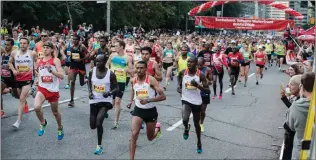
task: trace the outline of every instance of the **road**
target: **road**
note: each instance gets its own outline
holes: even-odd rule
[[[157,104],[159,116],[158,120],[162,125],[162,136],[154,141],[149,142],[146,137],[145,130],[141,131],[137,144],[136,159],[276,159],[279,157],[280,147],[274,145],[281,145],[284,131],[277,128],[282,126],[285,119],[286,108],[279,98],[279,88],[280,82],[286,83],[289,78],[283,73],[279,73],[276,67],[270,68],[264,72],[264,76],[259,85],[255,85],[254,64],[250,69],[248,86],[245,87],[237,81],[236,96],[230,94],[227,71],[224,76],[224,92],[222,100],[212,99],[206,113],[207,116],[204,123],[205,131],[202,136],[203,154],[196,154],[196,140],[194,131],[194,127],[191,128],[189,140],[184,140],[182,136],[183,130],[183,126],[181,120],[181,103],[179,95],[176,91],[176,81],[172,82],[166,92],[167,100]],[[18,101],[14,99],[9,95],[4,95],[4,110],[8,116],[2,119],[1,136],[1,159],[104,159],[129,159],[129,151],[130,125],[131,116],[128,109],[124,106],[128,103],[129,91],[125,91],[122,107],[121,118],[118,130],[111,130],[114,118],[114,110],[109,110],[109,118],[104,120],[104,134],[103,141],[104,153],[98,156],[93,154],[95,148],[97,143],[97,134],[96,130],[91,130],[89,124],[89,108],[87,92],[87,86],[81,87],[77,84],[75,95],[76,99],[74,108],[68,108],[67,103],[60,104],[60,110],[64,127],[65,136],[62,141],[57,141],[57,126],[49,106],[43,109],[46,118],[48,122],[48,126],[45,133],[42,137],[37,136],[37,131],[39,128],[39,123],[35,114],[32,110],[33,102],[33,98],[28,98],[28,102],[30,107],[30,112],[24,115],[19,130],[15,130],[11,125],[16,121],[16,117]],[[69,100],[69,90],[63,89],[65,79],[61,85],[60,98],[61,102]],[[192,117],[189,122],[194,126]]]

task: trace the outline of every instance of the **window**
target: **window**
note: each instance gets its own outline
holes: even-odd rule
[[[303,8],[307,8],[308,6],[308,1],[301,1],[300,3],[300,7]]]

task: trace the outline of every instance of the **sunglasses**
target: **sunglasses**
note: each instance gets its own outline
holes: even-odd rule
[[[41,35],[41,37],[48,37],[48,35]]]

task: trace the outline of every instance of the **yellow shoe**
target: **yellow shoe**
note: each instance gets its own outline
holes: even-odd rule
[[[200,124],[201,132],[204,132],[204,128],[203,124]]]

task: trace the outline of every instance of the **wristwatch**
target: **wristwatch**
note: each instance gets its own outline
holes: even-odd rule
[[[151,101],[149,98],[145,101],[148,103],[152,102]]]

